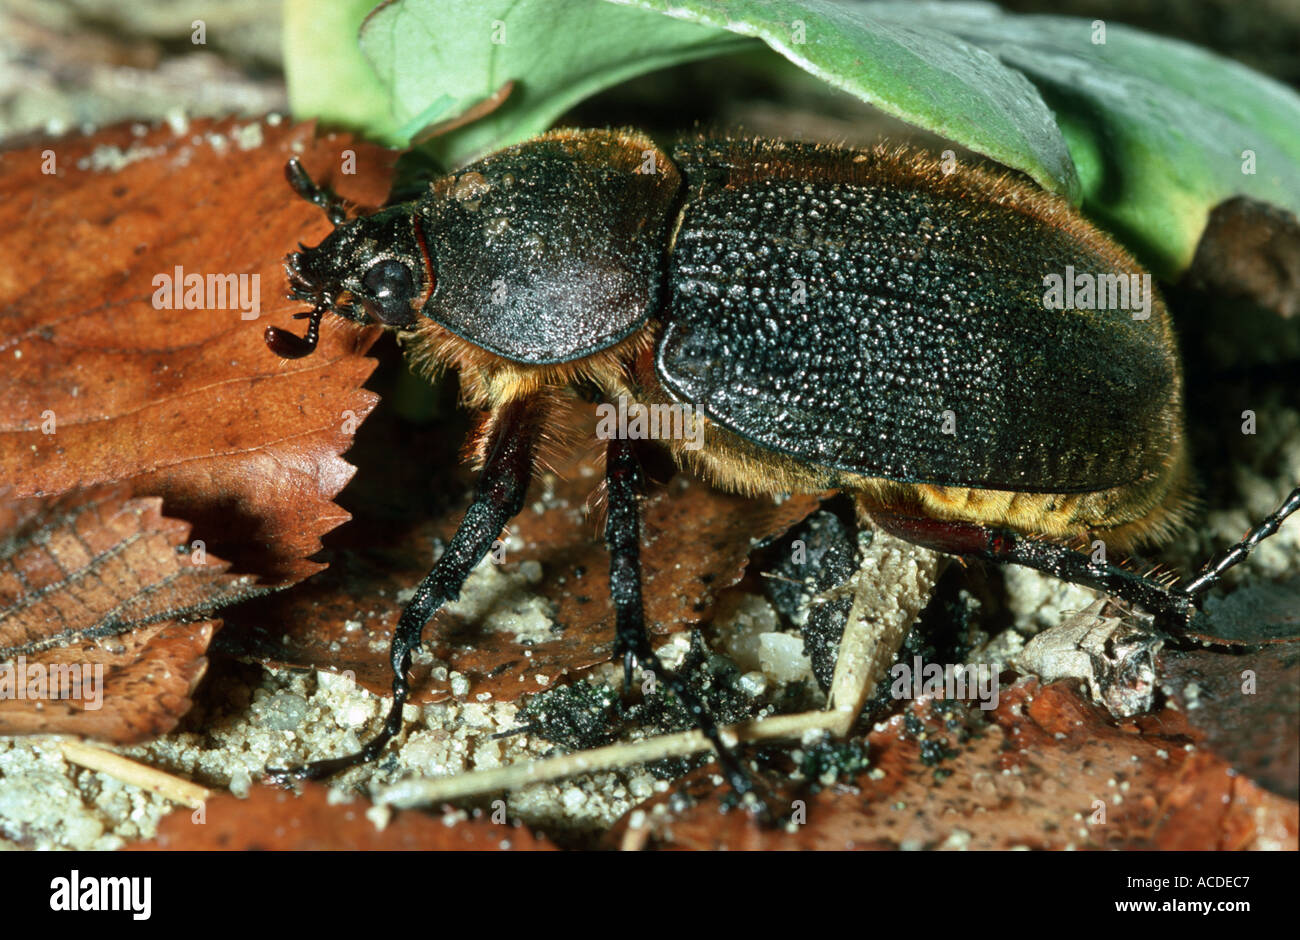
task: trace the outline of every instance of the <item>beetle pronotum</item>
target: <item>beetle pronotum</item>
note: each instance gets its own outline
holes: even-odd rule
[[[401,728],[411,656],[430,617],[453,597],[522,505],[556,393],[578,385],[609,401],[691,404],[703,422],[703,448],[666,440],[672,458],[721,487],[751,493],[847,491],[863,521],[939,551],[1025,565],[1120,596],[1176,628],[1192,616],[1197,598],[1300,506],[1300,487],[1277,510],[1183,587],[1171,587],[1072,549],[1069,540],[1101,538],[1118,550],[1167,538],[1184,520],[1190,476],[1183,429],[1181,368],[1168,311],[1157,296],[1140,320],[1124,308],[1054,309],[1044,303],[1044,277],[1068,270],[1121,277],[1142,273],[1132,257],[1062,200],[1014,179],[971,167],[947,173],[937,160],[906,150],[860,151],[769,140],[699,139],[665,153],[643,134],[628,130],[560,130],[504,150],[433,183],[425,197],[349,221],[338,198],[313,184],[295,159],[286,170],[295,191],[324,208],[336,228],[319,246],[290,254],[286,266],[295,298],[313,303],[305,339],[269,327],[266,342],[283,357],[311,353],[325,312],[410,333],[417,362],[458,371],[465,403],[486,413],[472,450],[482,468],[474,500],[445,551],[402,613],[391,648],[394,702],[381,733],[356,754],[280,773],[319,778],[377,756]],[[606,442],[607,543],[616,623],[615,647],[629,680],[635,664],[654,668],[700,722],[737,792],[750,783],[692,690],[658,667],[642,615],[637,496],[642,474],[628,439]]]

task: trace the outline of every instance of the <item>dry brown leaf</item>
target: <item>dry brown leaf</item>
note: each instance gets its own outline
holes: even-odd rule
[[[1191,266],[1184,281],[1199,289],[1212,289],[1234,297],[1243,297],[1282,316],[1291,317],[1300,312],[1300,224],[1295,215],[1277,207],[1242,197],[1235,197],[1216,206],[1211,212]]]
[[[163,496],[169,515],[189,520],[211,550],[267,583],[291,583],[322,567],[304,559],[319,549],[320,536],[347,518],[331,501],[354,471],[340,456],[377,397],[359,388],[375,364],[361,355],[375,336],[331,324],[316,355],[299,362],[281,362],[261,339],[267,324],[286,326],[300,305],[286,300],[282,258],[300,242],[318,242],[331,228],[321,211],[294,196],[282,176],[286,157],[299,152],[309,172],[340,181],[344,194],[377,205],[387,193],[393,154],[337,134],[315,140],[314,126],[203,120],[186,127],[123,125],[0,154],[0,257],[22,260],[0,266],[0,396],[6,404],[0,423],[0,495],[15,498],[56,494],[113,481],[131,480],[134,494]],[[257,297],[261,316],[248,320],[231,296],[203,296],[201,309],[158,309],[155,300],[168,295],[160,278],[177,276],[246,276],[247,298]],[[343,152],[355,152],[356,177],[338,175]]]
[[[72,493],[56,500],[26,500],[0,508],[0,586],[0,734],[70,733],[121,743],[136,742],[169,731],[190,706],[189,696],[206,669],[206,650],[219,623],[202,617],[216,606],[241,599],[255,590],[250,577],[227,574],[227,563],[192,546],[189,524],[161,516],[159,498],[130,499],[124,486]]]
[[[327,786],[308,783],[299,795],[275,787],[253,786],[245,800],[226,794],[213,797],[200,811],[178,810],[162,820],[156,838],[125,845],[127,851],[280,851],[382,850],[445,851],[551,850],[555,846],[524,828],[494,823],[484,818],[461,819],[448,824],[441,819],[415,811],[397,811],[381,830],[365,815],[371,804],[361,800],[343,804],[332,804]]]
[[[381,411],[368,425],[352,458],[365,469],[343,498],[356,517],[327,540],[332,552],[332,568],[292,591],[253,602],[231,612],[222,648],[266,663],[349,671],[369,690],[387,695],[391,687],[388,643],[402,608],[396,594],[417,584],[430,567],[433,539],[448,539],[464,511],[473,485],[471,473],[454,468],[459,442],[440,429],[398,429],[391,414]],[[579,410],[571,418],[574,446],[550,460],[556,472],[534,481],[527,506],[509,529],[524,545],[508,553],[501,572],[509,574],[526,560],[541,563],[541,581],[530,588],[548,601],[555,639],[524,646],[511,633],[486,631],[446,612],[438,613],[425,632],[426,645],[437,658],[468,678],[470,696],[488,693],[503,701],[544,689],[559,679],[611,659],[614,620],[607,585],[608,560],[593,496],[602,481],[598,452],[593,458],[594,414]],[[779,504],[722,493],[684,474],[653,488],[644,505],[642,539],[643,592],[648,622],[656,633],[676,633],[710,617],[718,594],[741,579],[754,539],[776,536],[808,515],[819,503],[814,496],[795,496]],[[440,700],[450,695],[447,680],[432,681],[428,664],[412,669],[415,702]],[[412,507],[429,507],[429,492],[444,493],[441,505],[426,518],[412,517]]]
[[[1298,805],[1261,789],[1206,749],[1184,747],[1196,737],[1180,713],[1169,708],[1152,717],[1118,726],[1080,695],[1072,680],[1043,687],[1033,678],[1002,689],[998,707],[987,714],[986,726],[977,707],[960,706],[977,733],[965,743],[956,743],[946,717],[933,714],[929,705],[907,705],[921,721],[911,732],[902,713],[868,736],[873,771],[819,792],[783,792],[784,806],[797,799],[806,801],[806,823],[789,827],[765,826],[743,811],[722,812],[723,789],[714,784],[715,765],[704,769],[673,789],[684,787],[699,800],[684,812],[645,813],[651,831],[635,835],[637,844],[682,849],[892,849],[896,848],[1041,849],[1083,848],[1196,850],[1297,847]],[[945,736],[954,755],[935,764],[922,761],[923,749]],[[610,846],[619,846],[629,837],[626,817],[607,836]],[[640,807],[644,812],[669,799],[665,794]]]
[[[1274,644],[1300,644],[1300,576],[1277,582],[1265,581],[1240,588],[1225,597],[1209,599],[1201,616],[1194,619],[1187,633],[1189,639],[1205,644],[1232,647],[1255,647]]]
[[[1163,690],[1175,700],[1207,747],[1220,755],[1239,771],[1273,792],[1291,799],[1300,798],[1300,577],[1249,585],[1208,603],[1204,614],[1193,622],[1189,638],[1220,649],[1165,650],[1159,663]]]
[[[1273,792],[1293,800],[1300,798],[1300,643],[1292,642],[1229,654],[1211,650],[1167,651],[1161,657],[1162,686],[1171,692],[1190,725],[1198,732],[1198,740],[1244,775]]]

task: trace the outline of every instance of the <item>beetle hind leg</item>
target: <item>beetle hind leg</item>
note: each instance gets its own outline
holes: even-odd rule
[[[1258,544],[1275,533],[1288,516],[1300,509],[1300,487],[1296,487],[1277,509],[1255,526],[1237,543],[1207,563],[1189,583],[1178,588],[1177,592],[1190,598],[1203,593],[1219,581],[1226,571],[1243,561]]]
[[[1174,634],[1183,632],[1197,608],[1197,598],[1218,582],[1226,571],[1245,560],[1252,550],[1277,531],[1287,517],[1300,510],[1300,487],[1296,487],[1283,502],[1234,545],[1207,563],[1188,584],[1172,587],[1153,578],[1104,562],[1094,561],[1090,555],[1054,541],[1026,537],[1012,531],[956,521],[945,521],[871,510],[870,516],[880,527],[910,541],[944,552],[1030,567],[1070,582],[1089,586],[1153,613],[1160,625]]]
[[[1191,598],[1151,577],[1106,562],[1096,561],[1088,554],[1052,540],[1027,537],[1008,529],[989,527],[967,522],[917,517],[873,510],[869,513],[877,526],[910,542],[950,554],[973,557],[1002,564],[1016,564],[1050,574],[1061,580],[1090,587],[1142,608],[1155,616],[1167,628],[1178,631],[1185,627],[1193,609]]]
[[[612,438],[608,443],[606,471],[608,509],[605,537],[610,559],[609,585],[616,616],[615,654],[623,657],[626,684],[630,686],[634,664],[650,670],[681,702],[714,748],[729,783],[736,794],[741,797],[754,790],[754,783],[733,751],[724,744],[714,720],[701,700],[679,675],[663,667],[651,646],[645,621],[641,590],[639,500],[643,475],[629,439]]]

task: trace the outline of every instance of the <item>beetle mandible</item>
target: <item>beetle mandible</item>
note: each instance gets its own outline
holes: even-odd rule
[[[1026,565],[1138,604],[1173,629],[1186,624],[1198,597],[1300,506],[1300,490],[1187,584],[1174,588],[1075,550],[1070,540],[1099,538],[1118,550],[1166,539],[1186,519],[1190,476],[1183,426],[1182,373],[1169,313],[1156,295],[1142,319],[1121,308],[1055,309],[1044,302],[1045,277],[1068,270],[1123,277],[1143,273],[1131,256],[1062,200],[1011,177],[972,167],[946,168],[936,159],[902,148],[864,151],[776,140],[695,139],[665,153],[643,133],[621,130],[556,130],[491,155],[433,183],[423,198],[349,220],[339,197],[312,182],[295,158],[285,170],[296,193],[324,208],[336,228],[317,246],[292,253],[285,263],[294,298],[313,303],[305,338],[268,327],[266,343],[285,358],[311,353],[325,312],[409,333],[416,362],[459,373],[463,402],[485,414],[472,448],[481,470],[474,499],[446,549],[402,613],[391,644],[394,702],[381,732],[357,754],[279,773],[316,779],[376,757],[401,728],[411,658],[429,618],[450,600],[522,505],[556,393],[580,385],[608,401],[690,404],[702,423],[703,447],[664,440],[675,461],[721,487],[751,494],[847,491],[864,522],[943,552]],[[607,542],[616,649],[629,683],[634,665],[654,669],[697,719],[738,793],[751,784],[694,692],[656,662],[642,613],[637,498],[642,475],[630,441],[616,437],[606,442]]]

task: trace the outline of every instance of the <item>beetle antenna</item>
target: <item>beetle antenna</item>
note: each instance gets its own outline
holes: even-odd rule
[[[1230,569],[1243,561],[1258,544],[1275,533],[1288,516],[1300,509],[1300,487],[1296,487],[1277,509],[1255,526],[1237,543],[1208,562],[1187,585],[1174,589],[1177,593],[1190,597],[1203,593],[1211,587]]]
[[[264,335],[265,342],[272,351],[283,358],[290,359],[302,358],[315,350],[318,342],[320,322],[329,305],[322,300],[311,311],[294,314],[295,319],[310,318],[306,334],[302,337],[274,326],[269,326]]]
[[[318,186],[305,171],[299,159],[295,156],[289,159],[285,167],[285,177],[297,195],[321,208],[326,214],[332,224],[336,227],[346,221],[347,215],[343,199],[327,187]]]

